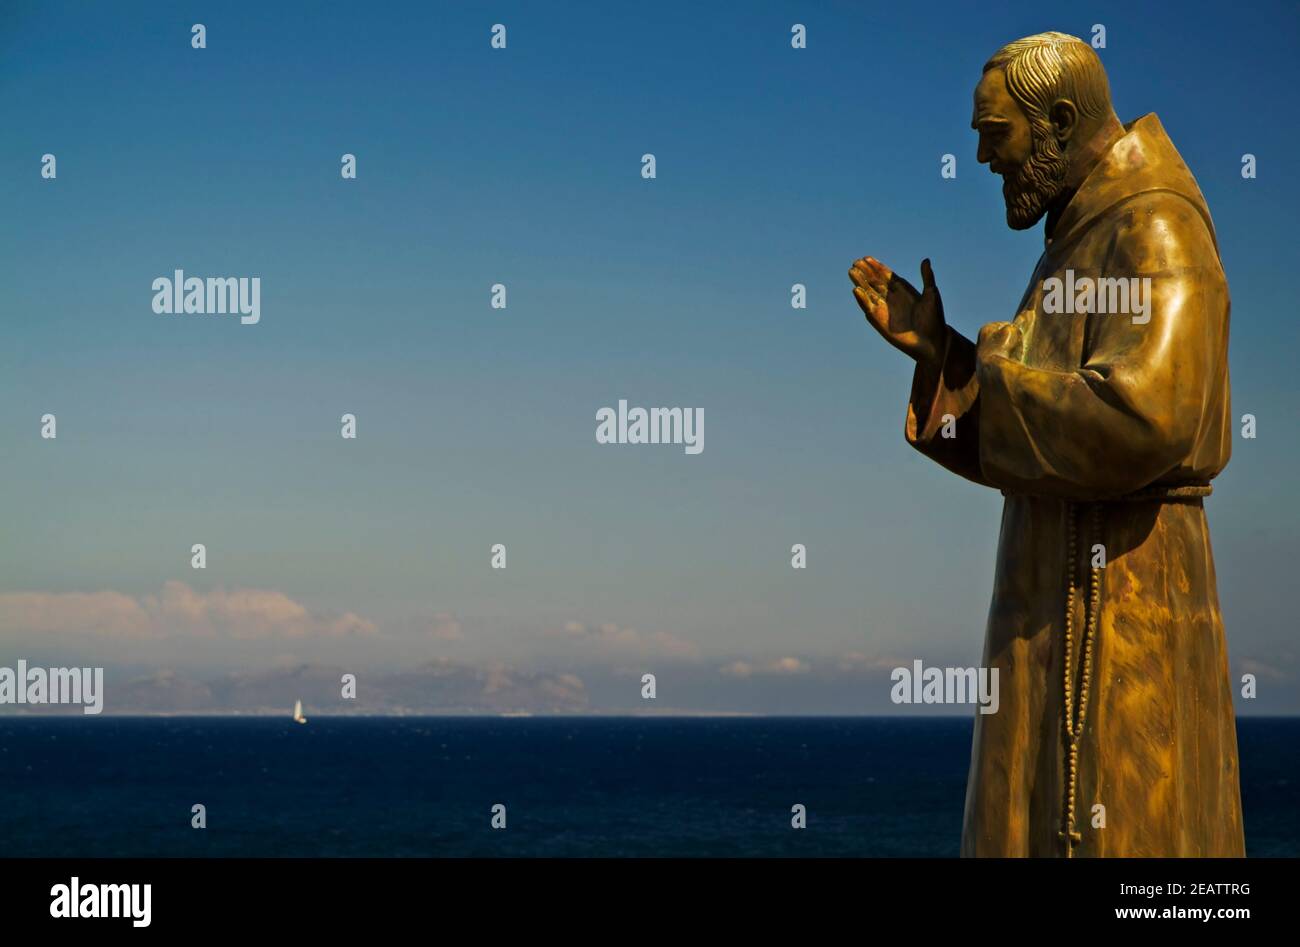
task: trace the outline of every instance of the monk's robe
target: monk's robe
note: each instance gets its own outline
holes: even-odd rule
[[[968,856],[1242,856],[1244,851],[1232,691],[1203,498],[1231,455],[1228,361],[1229,298],[1210,215],[1200,190],[1154,114],[1133,122],[1071,197],[1051,235],[1013,320],[1022,339],[1011,351],[974,343],[948,328],[941,372],[916,370],[906,422],[907,441],[946,468],[1005,495],[983,664],[999,671],[1000,707],[995,715],[976,715],[960,852]],[[1117,313],[1059,313],[1044,305],[1044,281],[1056,277],[1069,287],[1067,269],[1081,278],[1150,278],[1149,321]]]

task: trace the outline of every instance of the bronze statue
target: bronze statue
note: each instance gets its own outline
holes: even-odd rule
[[[930,263],[923,260],[921,292],[870,256],[851,268],[855,297],[874,328],[916,362],[905,426],[906,441],[953,472],[1005,495],[983,663],[1000,671],[1001,703],[997,714],[976,716],[960,852],[969,856],[1242,856],[1244,851],[1232,692],[1203,499],[1231,454],[1228,364],[1229,294],[1204,196],[1154,113],[1123,126],[1113,111],[1105,70],[1090,45],[1061,33],[1045,33],[1012,42],[987,62],[973,99],[979,161],[1002,176],[1008,226],[1022,231],[1045,217],[1045,249],[1012,320],[984,325],[975,344],[948,327]]]

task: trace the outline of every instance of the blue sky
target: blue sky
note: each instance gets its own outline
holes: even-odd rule
[[[1041,234],[1005,228],[999,180],[975,163],[970,98],[984,60],[1004,42],[1039,30],[1108,31],[1102,56],[1122,120],[1156,111],[1197,178],[1215,217],[1233,301],[1233,413],[1258,416],[1259,438],[1241,441],[1208,506],[1233,671],[1259,669],[1259,711],[1300,712],[1290,577],[1297,556],[1294,291],[1295,123],[1297,9],[1263,3],[1229,16],[1214,5],[1041,4],[895,6],[888,13],[853,3],[764,3],[707,11],[694,4],[9,4],[0,16],[2,345],[0,349],[0,594],[96,613],[102,592],[122,596],[122,631],[53,634],[1,618],[0,655],[213,674],[298,662],[391,670],[434,659],[579,676],[596,706],[622,707],[640,670],[667,673],[673,706],[711,710],[852,712],[887,708],[887,674],[864,682],[856,670],[916,658],[952,666],[979,661],[1002,498],[950,475],[906,447],[901,432],[911,366],[865,325],[844,273],[855,258],[872,253],[915,281],[920,258],[931,256],[950,323],[968,335],[1011,314],[1041,249]],[[261,277],[262,321],[153,314],[151,280],[179,268],[192,275]],[[618,402],[703,408],[706,450],[597,446],[595,411]],[[188,635],[158,617],[169,581],[225,616],[260,615],[266,633],[223,626]],[[58,415],[57,441],[37,437],[43,413]],[[338,437],[343,412],[358,416],[358,440]],[[489,286],[507,284],[508,309],[489,308]],[[508,569],[489,569],[489,546],[507,545]],[[809,569],[788,567],[794,542],[808,545]],[[808,49],[790,49],[790,24],[807,25]],[[488,47],[492,23],[508,26],[507,50]],[[190,569],[189,547],[207,544],[208,569]],[[793,282],[808,285],[808,309],[790,309]],[[341,154],[357,155],[358,179],[340,179]],[[190,24],[207,26],[207,49],[190,48]],[[942,154],[958,156],[957,179],[939,177]],[[40,178],[43,153],[57,155],[58,179]],[[1258,179],[1240,177],[1245,152],[1257,155]],[[656,154],[657,179],[639,176],[645,152]]]

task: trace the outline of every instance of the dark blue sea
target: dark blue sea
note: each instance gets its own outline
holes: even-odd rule
[[[0,856],[956,856],[973,724],[969,719],[825,718],[314,718],[305,726],[270,718],[7,718],[0,718]],[[1300,718],[1248,718],[1237,721],[1247,850],[1252,856],[1300,855],[1296,789],[1300,784]],[[791,805],[807,806],[808,831],[790,830]],[[490,829],[490,809],[498,802],[506,806],[506,831]],[[206,806],[207,829],[191,828],[191,806]]]

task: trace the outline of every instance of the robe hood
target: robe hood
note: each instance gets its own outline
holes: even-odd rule
[[[1164,191],[1178,194],[1194,206],[1204,221],[1217,251],[1218,247],[1214,226],[1205,200],[1193,176],[1165,131],[1156,113],[1150,113],[1125,125],[1125,132],[1084,180],[1067,206],[1046,245],[1060,244],[1076,237],[1100,216],[1117,204],[1147,192]]]

